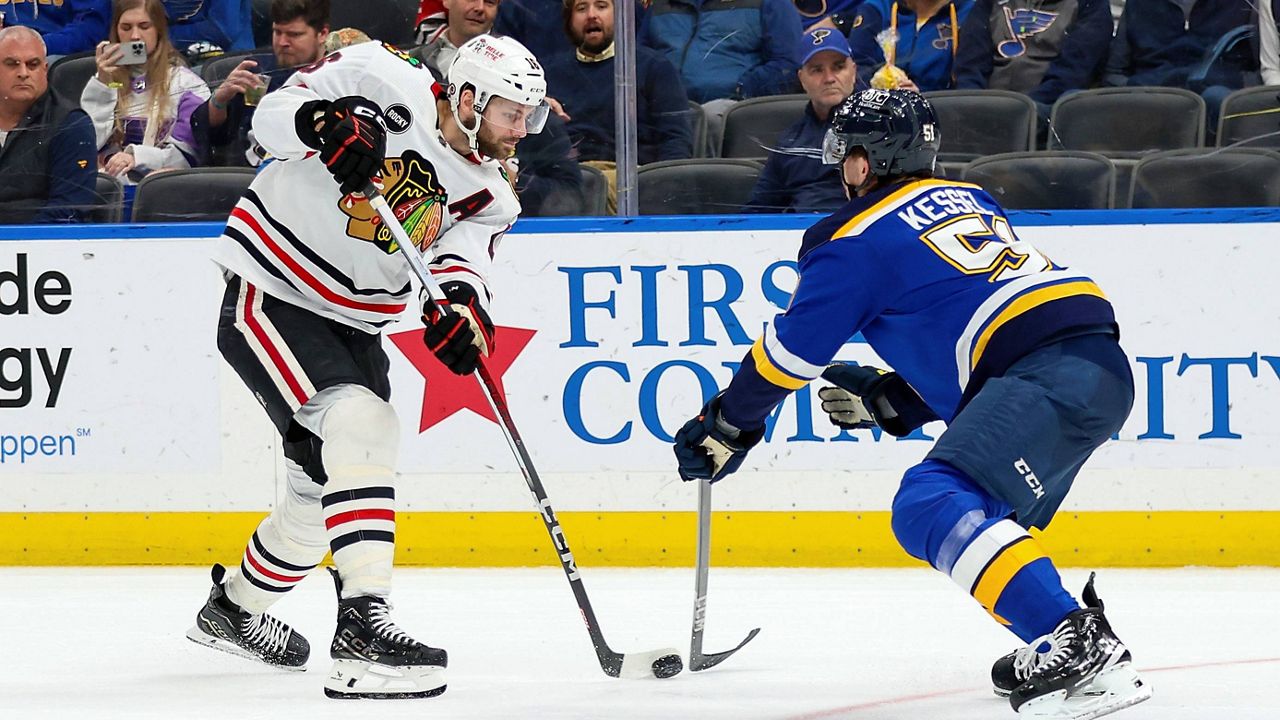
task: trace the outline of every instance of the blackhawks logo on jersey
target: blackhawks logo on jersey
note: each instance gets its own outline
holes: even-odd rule
[[[380,190],[409,236],[420,250],[424,251],[439,237],[444,217],[444,207],[447,196],[438,179],[438,175],[432,164],[416,152],[408,150],[400,157],[387,158],[384,164]],[[390,231],[382,225],[380,217],[363,197],[348,195],[339,200],[339,207],[348,217],[347,234],[351,237],[374,243],[388,254],[394,254],[399,248]]]

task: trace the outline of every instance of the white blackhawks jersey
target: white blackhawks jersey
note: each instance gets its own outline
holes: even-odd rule
[[[388,131],[386,156],[380,190],[415,243],[426,253],[433,276],[442,283],[458,280],[472,285],[486,308],[490,297],[487,282],[495,249],[520,212],[520,204],[498,161],[466,158],[447,146],[437,127],[436,101],[439,90],[430,72],[416,60],[376,41],[342,49],[297,72],[282,88],[264,97],[252,120],[256,140],[276,159],[257,176],[233,211],[215,250],[214,261],[275,297],[371,334],[396,319],[412,299],[409,269],[388,229],[362,196],[344,195],[316,152],[297,138],[294,115],[305,102],[365,96],[383,109]]]

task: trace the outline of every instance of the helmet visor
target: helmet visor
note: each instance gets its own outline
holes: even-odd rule
[[[842,163],[849,150],[848,136],[837,133],[833,129],[828,129],[824,137],[822,149],[822,162],[827,165],[838,165]]]
[[[526,105],[495,95],[484,110],[483,116],[486,121],[505,130],[522,130],[526,134],[536,134],[542,131],[550,111],[550,107],[545,100],[536,105]]]

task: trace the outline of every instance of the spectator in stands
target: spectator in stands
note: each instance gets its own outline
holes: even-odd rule
[[[1241,0],[1184,0],[1178,3],[1167,0],[1127,0],[1109,53],[1104,84],[1112,86],[1163,86],[1187,88],[1200,93],[1206,99],[1212,127],[1222,100],[1231,90],[1243,87],[1251,59],[1234,55],[1225,56],[1211,68],[1206,77],[1191,84],[1191,73],[1200,63],[1206,52],[1229,30],[1252,21],[1250,4]]]
[[[472,38],[491,31],[499,11],[500,0],[443,0],[447,21],[420,47],[412,53],[427,64],[439,78],[443,77],[461,45]]]
[[[0,12],[4,15],[3,26],[20,25],[30,27],[42,36],[49,56],[53,57],[91,50],[100,41],[108,35],[109,0],[63,0],[57,3],[47,2],[31,2],[27,0],[0,0]]]
[[[1257,16],[1258,20],[1257,40],[1261,77],[1264,85],[1273,86],[1280,86],[1280,0],[1258,0]]]
[[[1099,78],[1105,64],[1112,36],[1113,22],[1108,0],[976,0],[961,28],[955,69],[957,89],[1001,89],[1027,94],[1037,105],[1042,121],[1047,121],[1052,105],[1064,92],[1088,88]]]
[[[750,3],[714,3],[709,0],[654,0],[649,7],[649,17],[639,36],[641,43],[661,52],[679,71],[689,98],[700,103],[723,99],[738,100],[760,96],[790,93],[796,89],[796,59],[802,34],[799,14],[791,0],[762,0]]]
[[[254,46],[252,27],[251,3],[245,0],[163,0],[168,19],[172,44],[190,60],[199,55],[214,56],[219,52],[229,52],[251,50]]]
[[[775,148],[768,148],[769,156],[749,201],[743,208],[743,212],[831,212],[848,201],[838,167],[822,164],[821,151],[832,110],[854,91],[858,73],[846,38],[836,30],[822,25],[805,33],[803,45],[805,52],[800,58],[799,81],[809,99],[800,119],[780,135]]]
[[[614,0],[563,0],[563,29],[575,48],[574,56],[556,55],[544,62],[548,84],[548,101],[568,124],[568,132],[578,160],[602,170],[609,181],[609,212],[616,211],[616,144],[614,33]],[[636,105],[638,164],[689,157],[693,154],[689,104],[674,66],[660,52],[639,45],[636,49]]]
[[[801,17],[802,26],[806,32],[819,27],[827,27],[839,30],[846,35],[851,26],[857,7],[863,0],[792,0]]]
[[[0,224],[72,222],[84,220],[84,210],[93,203],[96,172],[96,148],[92,123],[83,111],[76,109],[62,114],[48,93],[46,49],[39,33],[25,26],[10,26],[0,30],[0,178]]]
[[[500,6],[494,28],[494,34],[511,36],[524,45],[543,65],[556,55],[573,55],[573,47],[565,38],[562,27],[562,0],[504,0]],[[644,16],[643,2],[636,1],[636,16],[638,21]],[[637,22],[637,37],[641,25]]]
[[[132,184],[156,170],[187,168],[197,163],[197,152],[191,126],[191,115],[211,94],[201,78],[190,70],[169,41],[166,16],[161,0],[116,0],[110,27],[109,40],[99,44],[96,50],[97,73],[88,82],[81,96],[81,105],[93,121],[101,169]],[[125,56],[121,41],[144,41],[146,48],[146,62],[138,65],[118,65]]]
[[[421,0],[415,19],[415,45],[425,45],[439,30],[447,21],[447,14],[442,0]]]
[[[271,0],[272,32],[272,53],[250,56],[240,63],[215,87],[209,100],[196,109],[191,122],[203,164],[257,167],[266,156],[252,140],[251,125],[256,106],[245,105],[246,93],[261,86],[263,76],[268,77],[267,92],[279,88],[288,78],[296,67],[311,64],[324,56],[323,45],[329,35],[330,0]]]
[[[947,89],[954,87],[960,28],[974,4],[973,0],[867,0],[858,9],[849,38],[854,61],[858,64],[860,79],[873,87],[915,90],[922,92]],[[894,44],[888,39],[896,32],[897,40]],[[886,82],[889,75],[895,76]]]

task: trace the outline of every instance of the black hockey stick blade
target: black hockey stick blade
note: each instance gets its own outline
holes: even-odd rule
[[[690,672],[696,672],[714,667],[730,657],[753,639],[760,631],[760,627],[751,630],[745,638],[735,647],[727,651],[708,654],[696,653],[691,655],[689,663]]]

